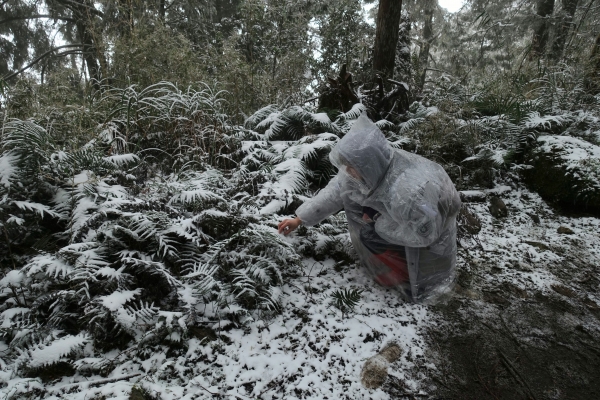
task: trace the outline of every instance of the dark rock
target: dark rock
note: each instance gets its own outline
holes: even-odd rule
[[[212,329],[208,327],[197,326],[193,326],[189,328],[189,331],[190,335],[198,339],[203,340],[203,339],[209,342],[217,339],[217,335],[215,331]]]
[[[545,244],[540,242],[532,241],[524,241],[524,243],[537,248],[541,250],[550,250],[550,248]]]
[[[558,293],[567,297],[572,298],[576,297],[576,292],[570,288],[566,287],[567,286],[553,284],[551,287],[554,291]]]
[[[496,292],[484,292],[483,295],[483,300],[488,303],[496,304],[501,305],[507,305],[511,302],[509,300],[505,298],[505,296]]]
[[[475,213],[471,210],[464,204],[461,207],[457,220],[458,220],[459,229],[467,232],[472,235],[478,234],[482,227],[479,219]]]
[[[157,398],[149,393],[148,392],[148,391],[144,389],[137,386],[134,386],[132,389],[128,400],[156,400]]]
[[[540,222],[540,217],[538,215],[531,213],[526,214],[532,219],[534,223],[539,224]]]
[[[582,211],[600,215],[600,188],[597,184],[600,179],[600,157],[600,147],[580,139],[572,137],[547,135],[538,137],[535,147],[526,155],[525,162],[533,167],[523,171],[526,183],[536,191],[546,200],[578,212]]]
[[[133,387],[130,394],[129,399],[130,400],[147,400],[145,394],[141,389],[137,387]]]
[[[565,226],[560,226],[557,230],[558,233],[561,234],[574,234],[575,232],[569,228]]]
[[[496,196],[495,196],[490,199],[490,201],[489,210],[492,216],[496,218],[502,218],[507,217],[508,213],[507,207],[506,206],[502,199]]]

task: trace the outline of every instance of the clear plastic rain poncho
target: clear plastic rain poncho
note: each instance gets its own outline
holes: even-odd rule
[[[394,287],[409,301],[420,302],[430,302],[453,286],[456,266],[456,218],[461,203],[453,183],[440,165],[414,154],[392,148],[379,128],[363,115],[354,124],[350,130],[331,151],[330,159],[340,172],[317,195],[297,209],[296,213],[305,225],[311,226],[344,208],[347,217],[351,239],[363,265],[373,278],[383,286]]]

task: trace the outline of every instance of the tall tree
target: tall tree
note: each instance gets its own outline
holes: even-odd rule
[[[573,21],[575,12],[578,4],[578,0],[562,0],[561,3],[562,7],[561,11],[558,15],[558,22],[556,26],[556,34],[552,46],[550,56],[556,61],[560,60],[563,56],[566,40],[573,27]]]
[[[397,47],[396,55],[394,79],[404,82],[412,86],[414,75],[411,53],[411,21],[409,17],[406,13],[403,13],[401,17],[399,36]]]
[[[102,71],[106,71],[106,59],[103,51],[102,40],[102,32],[98,28],[98,20],[103,18],[104,13],[96,8],[96,3],[92,0],[47,0],[43,2],[28,2],[21,0],[11,0],[8,8],[2,7],[0,27],[5,27],[12,33],[17,33],[18,39],[14,42],[19,46],[14,46],[11,53],[7,54],[7,58],[13,58],[12,73],[3,75],[8,79],[36,65],[52,56],[64,56],[75,52],[82,53],[90,77],[99,82],[103,75]],[[54,29],[60,30],[64,38],[69,44],[53,47],[49,39],[52,34],[52,30],[41,22],[49,19],[54,21]],[[23,57],[23,53],[31,49],[35,50],[33,56]],[[39,28],[34,30],[30,29],[31,24]],[[47,63],[41,63],[43,69]],[[21,64],[29,62],[25,67]]]
[[[530,59],[539,58],[543,56],[545,52],[546,45],[548,41],[550,27],[551,23],[550,19],[553,13],[555,0],[538,0],[536,7],[536,21],[533,29],[534,29],[530,54]]]
[[[49,13],[41,11],[36,3],[22,0],[8,0],[0,2],[0,77],[8,77],[21,69],[33,60],[43,59],[45,54],[52,51],[52,40],[50,36],[50,24],[55,26],[64,21]]]
[[[93,1],[89,0],[55,0],[68,8],[71,12],[76,22],[75,24],[78,38],[82,46],[84,60],[89,73],[94,82],[94,86],[97,88],[106,70],[106,59],[101,46],[98,42],[101,42],[101,34],[95,30],[95,18],[103,15],[95,7]]]
[[[377,16],[373,63],[373,70],[389,77],[393,75],[395,60],[396,49],[398,40],[402,5],[402,0],[380,0]]]
[[[323,8],[316,11],[314,30],[319,39],[319,56],[313,62],[313,75],[323,82],[327,77],[338,73],[342,65],[346,65],[348,71],[352,72],[358,81],[364,81],[371,78],[370,72],[365,72],[367,63],[370,62],[370,51],[372,47],[374,30],[363,18],[362,2],[358,0],[339,0],[334,3],[325,3]]]
[[[586,85],[589,90],[594,94],[600,93],[600,33],[596,38],[591,54],[590,59],[590,69],[587,76],[586,81]]]
[[[437,0],[424,0],[423,3],[424,27],[423,25],[422,41],[419,54],[419,64],[420,72],[417,91],[422,91],[425,81],[428,63],[431,44],[434,38],[433,35],[433,17],[435,9],[437,5]]]

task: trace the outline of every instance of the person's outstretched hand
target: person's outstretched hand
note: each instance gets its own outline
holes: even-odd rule
[[[286,219],[279,223],[278,227],[278,231],[281,235],[282,232],[285,236],[289,234],[298,228],[302,221],[299,217],[296,217],[292,219]]]

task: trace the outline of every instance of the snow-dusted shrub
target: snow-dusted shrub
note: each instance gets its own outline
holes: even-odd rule
[[[446,74],[430,86],[422,102],[413,104],[404,117],[406,121],[399,125],[405,134],[413,143],[411,149],[442,164],[459,187],[491,186],[498,175],[513,165],[522,170],[530,151],[537,146],[537,137],[541,135],[566,135],[583,139],[597,145],[600,129],[600,116],[598,112],[598,98],[590,95],[583,90],[583,77],[580,72],[563,65],[538,71],[516,72],[497,77],[476,87],[468,87]],[[436,107],[424,107],[423,104],[434,104]],[[427,109],[436,110],[426,114]]]
[[[165,93],[159,101],[156,91],[153,97],[141,97],[127,122],[117,118],[99,127],[96,137],[79,147],[77,136],[69,143],[58,143],[56,139],[61,133],[29,121],[13,120],[3,125],[0,159],[1,268],[6,277],[0,282],[0,333],[8,345],[8,357],[22,357],[21,369],[31,371],[57,363],[70,363],[81,357],[92,357],[96,351],[114,348],[131,349],[132,344],[180,343],[191,327],[225,320],[238,324],[252,318],[267,318],[278,309],[282,294],[279,288],[289,274],[296,274],[299,255],[284,237],[277,234],[268,212],[259,213],[261,199],[246,191],[247,177],[253,173],[244,163],[233,172],[217,169],[220,157],[240,158],[223,146],[229,142],[232,151],[240,147],[222,116],[197,104],[205,100],[196,98],[183,106],[178,103],[185,95]],[[270,193],[272,199],[281,199],[290,180],[276,168],[268,182],[255,173],[257,191]],[[93,367],[76,362],[74,366],[103,370],[113,365],[99,362]],[[158,108],[171,108],[171,114],[157,118]],[[167,141],[163,151],[146,146],[158,146],[161,140]],[[279,156],[292,165],[294,156]],[[85,338],[85,343],[74,343],[74,338]],[[193,118],[186,120],[183,116],[187,111]],[[223,123],[215,129],[215,120]],[[307,190],[296,186],[295,192]]]
[[[233,151],[237,142],[232,137],[232,128],[229,117],[223,112],[225,103],[224,93],[202,84],[199,90],[189,87],[183,91],[170,82],[162,82],[142,89],[135,85],[124,88],[114,88],[107,91],[101,100],[111,111],[103,132],[105,138],[111,140],[114,148],[121,152],[132,152],[143,151],[143,156],[149,163],[158,162],[163,170],[174,171],[187,168],[199,169],[206,163],[215,166],[233,166],[228,160],[227,155]]]

